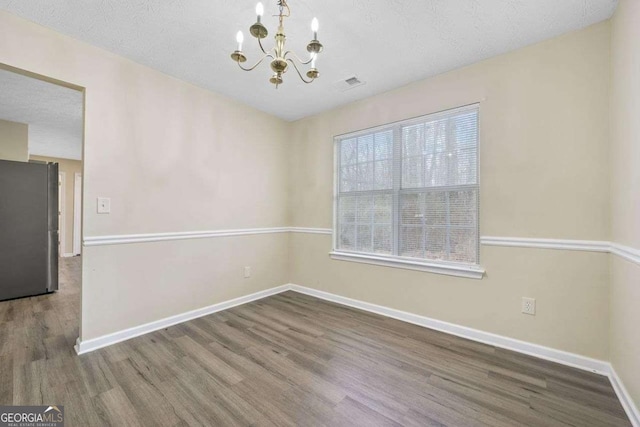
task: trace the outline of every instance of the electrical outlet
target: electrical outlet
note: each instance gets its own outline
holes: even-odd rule
[[[535,310],[536,300],[533,298],[529,298],[523,297],[522,300],[522,313],[531,315],[535,315]]]
[[[250,278],[251,276],[251,267],[249,266],[245,266],[244,269],[244,278]]]

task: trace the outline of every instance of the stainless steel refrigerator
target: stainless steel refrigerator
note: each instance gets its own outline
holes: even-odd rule
[[[4,300],[53,292],[58,289],[58,163],[29,163],[0,160],[0,300]]]

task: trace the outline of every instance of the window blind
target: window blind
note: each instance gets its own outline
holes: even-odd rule
[[[335,250],[340,251],[449,262],[478,263],[478,208],[479,196],[478,173],[478,105],[473,105],[336,137]]]

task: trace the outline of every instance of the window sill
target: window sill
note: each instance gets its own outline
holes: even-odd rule
[[[396,268],[406,269],[467,278],[478,279],[482,279],[484,275],[485,271],[481,266],[475,265],[460,264],[441,262],[418,261],[405,258],[380,256],[367,254],[332,251],[329,254],[332,259],[344,261],[358,262],[368,264]]]

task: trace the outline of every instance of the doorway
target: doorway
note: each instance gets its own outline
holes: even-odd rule
[[[81,312],[82,230],[84,127],[84,88],[38,75],[0,63],[0,136],[0,167],[4,168],[5,185],[0,189],[23,203],[21,209],[15,204],[12,212],[5,211],[7,218],[0,218],[0,232],[9,230],[15,235],[10,248],[5,239],[0,239],[0,253],[4,254],[5,262],[0,264],[0,313],[23,313],[18,319],[24,319],[26,323],[16,322],[12,327],[28,332],[33,341],[29,347],[39,349],[46,345],[45,338],[73,347],[80,332]],[[28,293],[2,296],[8,281],[21,280],[34,286]],[[11,229],[11,222],[24,225],[23,229],[38,236],[29,235],[31,246],[24,244],[19,233]],[[26,273],[29,269],[39,273],[35,280],[29,280]],[[32,178],[33,193],[25,179],[13,179],[20,176]],[[3,275],[2,268],[11,268],[11,275]],[[24,245],[20,254],[16,254],[15,245]],[[14,132],[2,135],[2,126]],[[27,323],[32,317],[41,321]],[[27,222],[32,222],[36,227],[27,227]],[[19,342],[6,343],[17,347]],[[24,286],[13,286],[23,291]],[[50,335],[55,330],[55,338]]]

